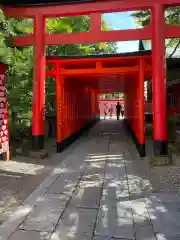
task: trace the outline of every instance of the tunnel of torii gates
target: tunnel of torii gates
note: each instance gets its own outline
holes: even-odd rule
[[[144,79],[151,77],[152,72],[153,119],[154,156],[167,155],[167,131],[166,92],[165,40],[165,38],[176,38],[180,37],[180,27],[167,24],[165,24],[165,8],[172,7],[180,5],[180,0],[156,0],[148,1],[128,0],[120,1],[122,0],[106,1],[102,1],[78,3],[41,6],[20,6],[22,7],[2,6],[6,17],[21,18],[34,18],[34,32],[27,36],[18,36],[13,39],[17,46],[30,45],[34,45],[34,69],[33,92],[33,114],[32,125],[33,149],[41,149],[44,145],[44,124],[45,82],[46,74],[54,77],[56,81],[57,130],[57,150],[59,151],[63,148],[63,144],[70,136],[74,136],[82,129],[93,123],[99,116],[98,102],[100,93],[109,92],[125,92],[125,119],[132,131],[141,156],[145,155],[144,99]],[[49,59],[46,61],[54,67],[46,73],[46,68],[45,45],[66,44],[80,44],[116,41],[141,40],[145,40],[152,39],[152,65],[151,62],[151,55],[105,57],[84,59],[74,59],[64,60],[59,58]],[[139,29],[102,31],[101,26],[101,14],[113,12],[140,10],[141,9],[151,9],[151,23],[146,27]],[[89,32],[85,32],[65,34],[50,34],[45,31],[45,22],[46,18],[60,17],[65,16],[76,16],[78,15],[89,15],[90,19],[90,28]]]

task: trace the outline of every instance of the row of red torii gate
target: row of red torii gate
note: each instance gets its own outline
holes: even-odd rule
[[[180,5],[179,0],[154,0],[150,1],[128,0],[115,0],[113,1],[107,0],[102,1],[53,5],[23,6],[2,6],[6,17],[21,18],[34,18],[34,32],[26,36],[18,36],[14,37],[14,41],[17,46],[30,45],[34,45],[34,68],[33,91],[33,114],[32,125],[33,147],[36,150],[44,148],[44,105],[45,93],[44,89],[46,76],[52,76],[56,82],[57,132],[57,152],[61,151],[66,145],[78,136],[82,131],[96,122],[99,118],[99,97],[101,93],[120,92],[124,92],[125,96],[125,121],[132,133],[138,150],[141,157],[145,156],[145,132],[144,109],[144,81],[152,78],[153,114],[153,127],[154,155],[167,155],[167,134],[166,91],[165,39],[166,38],[175,38],[180,37],[180,27],[167,24],[165,24],[165,8],[172,7]],[[66,44],[92,43],[116,41],[143,40],[152,39],[152,51],[143,51],[123,54],[80,57],[69,58],[55,57],[45,57],[45,45]],[[149,25],[143,28],[139,29],[103,31],[101,27],[101,14],[111,12],[128,11],[129,10],[151,9],[151,21]],[[90,30],[87,32],[64,34],[50,34],[46,32],[46,18],[60,17],[65,16],[73,16],[77,15],[89,15],[90,19]],[[46,70],[46,65],[50,66],[50,70]]]

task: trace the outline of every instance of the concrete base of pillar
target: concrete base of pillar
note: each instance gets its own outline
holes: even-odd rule
[[[164,156],[168,155],[168,144],[167,140],[162,141],[158,140],[154,140],[153,147],[154,152],[154,156]]]
[[[29,152],[29,156],[36,159],[44,159],[48,157],[48,152],[46,150],[42,149],[40,150],[33,151],[35,150],[33,150]]]
[[[45,149],[44,148],[44,135],[35,135],[37,136],[32,136],[32,149],[36,151],[37,150]]]
[[[130,126],[127,120],[128,119],[124,119],[125,126],[128,130],[132,137],[137,149],[139,153],[140,157],[142,157],[142,158],[146,156],[145,145],[146,144],[143,144],[139,143],[139,142],[136,136]]]

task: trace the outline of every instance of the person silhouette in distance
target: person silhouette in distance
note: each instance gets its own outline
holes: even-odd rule
[[[119,102],[118,100],[116,107],[116,112],[117,120],[119,120],[119,118],[121,111],[122,107]]]

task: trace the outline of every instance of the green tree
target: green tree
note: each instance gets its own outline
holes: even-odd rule
[[[7,21],[6,21],[2,10],[0,8],[0,62],[2,63],[9,64],[11,63],[12,53],[13,52],[11,47],[12,44],[9,38],[11,35],[10,31],[9,30]]]
[[[166,9],[165,14],[165,23],[167,24],[180,25],[180,7],[173,7],[175,8],[170,8]],[[141,11],[138,11],[133,13],[132,16],[136,21],[137,24],[143,27],[149,24],[150,24],[151,16],[151,11],[149,10],[145,10]],[[166,53],[169,58],[173,57],[176,52],[180,49],[180,39],[176,38],[172,39],[167,39],[166,42],[166,50],[168,49],[172,49],[170,53],[168,52],[170,51],[166,51]]]
[[[101,95],[101,99],[119,99],[124,98],[124,94],[122,93],[114,93],[110,94],[103,94]]]

